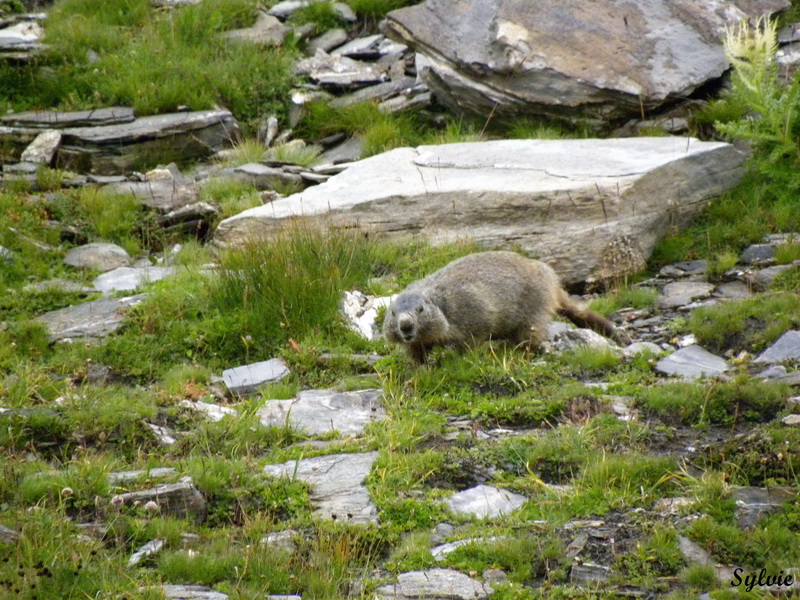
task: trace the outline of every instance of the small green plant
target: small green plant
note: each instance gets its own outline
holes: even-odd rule
[[[713,258],[709,261],[708,271],[710,277],[720,277],[727,271],[732,268],[738,263],[739,257],[738,253],[730,249],[727,248],[716,253]]]
[[[644,583],[650,581],[655,577],[675,575],[685,563],[678,544],[678,536],[676,530],[656,527],[648,537],[635,545],[634,550],[617,558],[616,567],[626,575],[626,581]]]
[[[314,145],[303,145],[289,143],[272,147],[268,152],[269,158],[280,161],[307,167],[311,166],[318,158],[321,152],[321,148]],[[325,2],[317,2],[318,5]]]
[[[635,309],[639,309],[654,308],[659,294],[655,288],[645,287],[632,287],[626,286],[594,299],[589,303],[589,307],[596,312],[606,316],[622,308],[627,307]]]
[[[230,167],[240,166],[245,164],[261,162],[265,157],[268,149],[260,142],[254,139],[244,139],[235,143],[231,152],[225,156],[223,164]]]
[[[776,249],[775,260],[777,264],[788,264],[798,260],[800,260],[800,243],[792,240],[781,245]]]
[[[300,25],[311,23],[315,24],[320,32],[343,26],[346,22],[336,10],[332,2],[324,1],[318,1],[310,3],[290,15],[290,22]]]

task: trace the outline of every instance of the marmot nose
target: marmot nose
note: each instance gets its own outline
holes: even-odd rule
[[[400,323],[399,327],[402,333],[406,333],[407,334],[412,332],[413,330],[413,325],[412,323],[408,321],[403,321],[405,322]]]

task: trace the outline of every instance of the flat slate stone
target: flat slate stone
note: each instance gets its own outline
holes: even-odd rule
[[[376,523],[378,519],[377,509],[371,500],[368,492],[363,483],[378,456],[378,452],[339,454],[290,461],[274,465],[267,465],[264,469],[263,474],[274,477],[287,477],[296,478],[307,483],[312,487],[311,500],[317,507],[314,513],[324,518],[337,520],[341,522],[357,524]]]
[[[112,193],[124,195],[130,194],[143,205],[162,213],[168,213],[188,205],[196,204],[199,200],[199,192],[194,184],[181,184],[171,180],[162,180],[135,182],[124,182],[111,184],[104,189]]]
[[[313,435],[317,435],[337,431],[344,436],[361,435],[366,425],[386,418],[386,413],[381,403],[383,392],[377,388],[353,391],[341,392],[334,390],[307,390],[299,392],[296,398],[289,400],[267,400],[265,407],[257,411],[261,423],[267,426],[281,427],[288,423],[294,429]]]
[[[168,267],[150,266],[148,267],[120,267],[102,274],[95,278],[92,283],[97,290],[103,293],[108,293],[114,291],[129,291],[134,290],[145,284],[161,280],[175,274],[175,267]]]
[[[116,496],[121,499],[123,504],[132,504],[137,501],[142,505],[152,500],[159,505],[161,514],[173,516],[179,518],[194,518],[198,520],[204,520],[207,509],[207,503],[201,492],[191,482],[180,482],[176,483],[165,484],[146,490],[124,493]]]
[[[128,267],[131,263],[131,258],[125,249],[115,244],[109,243],[91,243],[70,249],[65,256],[64,262],[69,265],[77,268],[88,269],[92,269],[103,272],[109,271],[121,267]]]
[[[795,361],[800,360],[800,331],[796,330],[791,330],[784,333],[778,340],[755,359],[753,362],[773,364],[788,361]]]
[[[752,527],[763,517],[780,509],[783,503],[795,497],[797,492],[791,487],[780,487],[764,488],[748,486],[733,487],[731,494],[737,504],[736,515],[737,521],[741,527]]]
[[[45,130],[37,136],[34,140],[21,154],[20,159],[23,162],[29,162],[46,166],[50,165],[61,142],[61,133],[56,130]]]
[[[158,553],[162,550],[166,543],[165,539],[155,539],[145,544],[132,554],[127,564],[127,567],[133,567],[147,557]]]
[[[773,262],[776,254],[776,246],[768,243],[766,244],[754,244],[745,249],[740,258],[741,263],[750,265],[759,264],[763,264]]]
[[[53,340],[78,339],[95,339],[105,337],[117,329],[121,324],[124,317],[124,310],[138,304],[146,297],[145,293],[124,298],[104,298],[52,311],[35,318],[34,321],[44,324]]]
[[[708,200],[733,186],[743,174],[744,156],[732,146],[717,142],[701,142],[690,138],[655,137],[649,138],[560,140],[497,140],[395,149],[354,163],[345,171],[316,186],[221,221],[214,236],[218,244],[236,244],[259,235],[269,236],[284,228],[286,221],[302,216],[313,222],[361,229],[395,238],[419,237],[435,244],[445,244],[471,236],[480,246],[498,248],[516,247],[546,259],[566,285],[582,283],[605,266],[604,258],[624,239],[635,240],[642,260],[648,256],[664,232],[667,221],[686,223]]]
[[[140,170],[171,161],[177,162],[207,157],[224,148],[231,147],[239,137],[238,123],[230,112],[225,110],[204,111],[166,114],[138,118],[130,123],[92,127],[70,127],[62,130],[63,138],[55,159],[57,166],[71,170],[104,174],[119,174],[135,169]]]
[[[500,516],[517,509],[528,499],[524,496],[491,486],[479,485],[455,494],[443,501],[454,514],[468,514],[480,518],[490,518]]]
[[[684,378],[694,379],[706,376],[711,377],[721,375],[730,368],[725,360],[709,352],[697,345],[690,345],[671,354],[657,362],[654,369],[663,374],[680,376]]]
[[[167,600],[226,600],[229,598],[227,594],[222,593],[203,586],[195,585],[173,585],[164,585],[159,588]]]
[[[223,371],[222,376],[225,384],[233,395],[246,395],[254,392],[262,385],[279,381],[291,373],[284,361],[278,357],[268,360],[232,368]]]
[[[89,110],[62,112],[46,110],[15,113],[0,117],[0,123],[10,126],[43,129],[59,129],[88,126],[90,127],[122,124],[131,122],[135,120],[133,108],[123,107],[109,107]]]
[[[201,414],[210,422],[218,422],[228,416],[237,416],[238,412],[233,408],[205,402],[188,400],[180,401],[179,406],[180,406]]]
[[[663,296],[657,301],[662,308],[675,308],[689,303],[695,300],[709,297],[714,289],[714,285],[709,283],[696,281],[680,281],[666,284],[662,291]]]
[[[425,571],[415,571],[399,574],[396,584],[388,584],[381,586],[375,590],[376,597],[380,600],[479,600],[486,599],[495,590],[488,584],[482,583],[461,572],[451,569],[433,569]]]

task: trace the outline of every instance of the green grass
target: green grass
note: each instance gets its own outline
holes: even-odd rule
[[[797,328],[800,323],[800,300],[795,294],[784,292],[770,293],[743,300],[723,303],[715,306],[701,308],[692,312],[688,322],[688,327],[697,338],[698,343],[712,351],[722,351],[731,348],[737,351],[744,349],[753,352],[758,352],[774,341],[787,330]]]

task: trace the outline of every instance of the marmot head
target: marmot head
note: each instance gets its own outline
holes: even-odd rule
[[[436,305],[423,295],[415,292],[404,292],[398,295],[387,311],[383,327],[384,335],[388,341],[400,344],[410,344],[416,342],[427,342],[429,338],[438,336],[445,323],[444,317]]]

